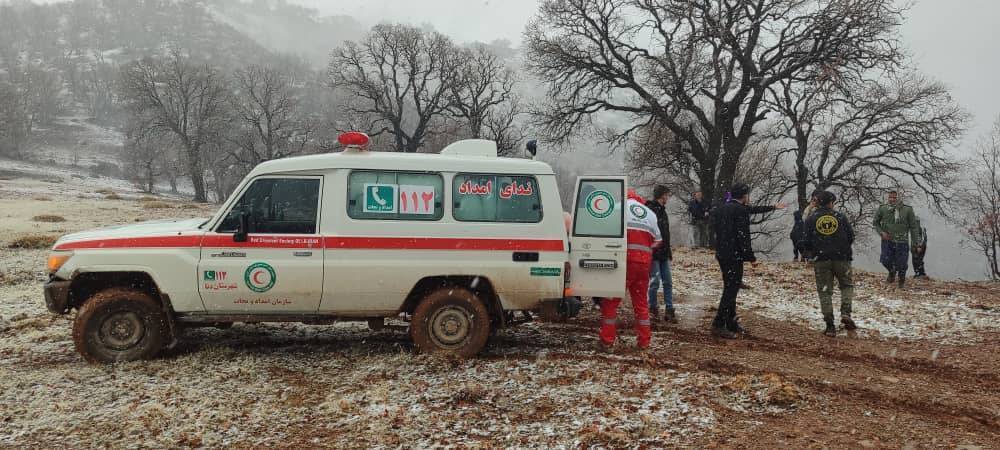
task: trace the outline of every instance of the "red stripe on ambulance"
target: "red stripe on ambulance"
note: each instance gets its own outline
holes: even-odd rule
[[[355,237],[333,236],[322,237],[268,236],[249,236],[247,242],[234,242],[230,234],[218,235],[194,236],[162,236],[106,239],[69,242],[58,245],[55,250],[101,249],[120,248],[196,248],[200,247],[219,248],[314,248],[351,249],[404,250],[455,250],[478,251],[542,251],[561,252],[566,250],[562,239],[483,239],[408,237]]]

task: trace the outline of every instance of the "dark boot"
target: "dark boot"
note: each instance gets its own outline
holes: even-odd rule
[[[898,288],[903,289],[905,286],[905,279],[906,281],[905,275],[903,275],[901,274],[898,278]]]
[[[747,330],[738,323],[740,322],[734,322],[728,329],[734,333],[741,334],[749,334],[748,330]]]
[[[712,335],[725,339],[737,339],[737,334],[723,327],[712,327]]]
[[[826,322],[826,328],[823,334],[829,337],[836,337],[837,331],[835,326],[832,320]]]
[[[845,330],[846,330],[850,331],[858,329],[856,325],[850,316],[845,315],[841,317],[841,322],[844,326]]]
[[[895,282],[895,274],[893,273],[889,273],[887,277],[886,282],[887,284],[891,284]]]
[[[674,324],[678,323],[675,312],[674,308],[667,308],[664,315],[664,320],[668,323]]]

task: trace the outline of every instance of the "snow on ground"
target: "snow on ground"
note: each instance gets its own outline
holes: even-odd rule
[[[973,343],[981,340],[983,332],[1000,331],[1000,309],[979,307],[975,298],[969,294],[938,289],[924,281],[909,281],[907,289],[900,290],[885,286],[878,275],[855,271],[855,290],[852,316],[859,327],[858,336],[870,337],[930,340],[948,344]],[[782,264],[766,263],[755,269],[747,265],[744,278],[751,289],[740,290],[738,306],[772,319],[787,321],[822,330],[823,325],[812,267],[806,264],[786,263]],[[710,254],[697,251],[685,252],[685,257],[697,257],[697,264],[691,261],[682,262],[672,271],[675,294],[705,297],[716,303],[722,287],[721,276]],[[840,293],[835,289],[833,303],[836,318],[840,316]]]

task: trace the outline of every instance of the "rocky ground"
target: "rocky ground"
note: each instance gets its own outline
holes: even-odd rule
[[[446,446],[511,447],[982,448],[1000,448],[1000,288],[991,284],[919,282],[902,291],[883,286],[879,275],[859,273],[855,314],[862,329],[833,339],[824,337],[809,266],[795,263],[767,263],[747,273],[750,290],[741,293],[740,314],[751,335],[733,342],[714,339],[707,331],[721,283],[710,254],[683,249],[677,250],[674,271],[678,325],[655,324],[652,350],[643,354],[632,351],[631,316],[623,306],[622,338],[614,355],[595,352],[598,312],[588,307],[581,316],[567,323],[533,323],[499,334],[480,358],[463,360],[414,355],[404,332],[372,332],[362,325],[313,326],[297,324],[236,325],[226,330],[205,328],[188,331],[177,347],[156,360],[105,366],[88,365],[74,352],[70,337],[71,317],[47,314],[41,294],[46,249],[6,248],[27,235],[51,236],[96,226],[167,217],[207,216],[211,209],[162,198],[145,198],[125,185],[114,185],[112,196],[101,181],[7,166],[0,179],[0,320],[0,447],[80,448],[89,447],[415,447]],[[62,216],[65,222],[39,222],[35,216]]]

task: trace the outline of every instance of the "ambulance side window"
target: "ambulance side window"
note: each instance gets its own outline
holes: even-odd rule
[[[244,212],[249,213],[249,233],[282,234],[315,234],[316,230],[320,183],[320,179],[290,178],[266,178],[255,180],[234,205],[217,229],[221,233],[235,232],[239,225],[239,215]]]
[[[435,221],[443,218],[444,192],[443,177],[438,173],[404,172],[364,170],[357,170],[350,173],[348,183],[348,193],[347,212],[351,219],[374,220],[402,220]]]
[[[537,180],[533,177],[490,174],[457,174],[454,179],[453,186],[454,209],[453,214],[457,221],[482,222],[538,223],[543,217]]]

